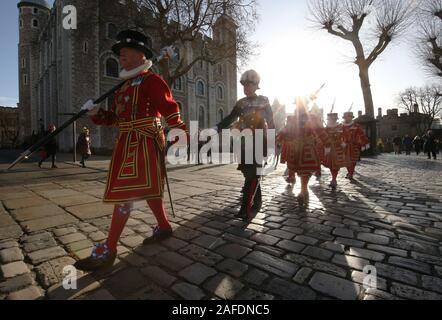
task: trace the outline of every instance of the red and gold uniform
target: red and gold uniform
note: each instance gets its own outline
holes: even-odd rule
[[[347,167],[348,163],[347,161],[346,150],[343,138],[343,129],[342,125],[338,124],[337,126],[333,127],[328,127],[325,129],[328,136],[330,140],[330,152],[325,155],[324,162],[324,166],[328,168],[332,171],[338,171],[342,168]]]
[[[334,190],[337,185],[337,176],[340,169],[348,166],[347,156],[346,151],[346,145],[344,141],[343,130],[343,126],[337,123],[338,118],[338,114],[334,113],[330,113],[328,116],[326,131],[329,138],[330,143],[329,147],[325,153],[324,166],[330,169],[332,176],[332,180],[330,185]]]
[[[309,177],[320,169],[321,163],[321,159],[318,153],[316,146],[319,142],[322,146],[328,142],[327,134],[323,128],[313,128],[309,127],[299,128],[296,123],[297,122],[296,117],[288,117],[288,126],[279,133],[277,142],[282,143],[281,163],[287,163],[289,170],[301,176],[307,176]]]
[[[116,43],[112,48],[115,54],[119,55],[121,60],[126,62],[130,61],[139,66],[121,72],[120,77],[126,81],[115,93],[114,101],[110,110],[100,109],[90,117],[96,125],[119,127],[119,131],[111,161],[103,201],[115,204],[108,236],[106,242],[95,246],[90,257],[77,261],[74,266],[78,269],[86,271],[93,271],[113,264],[117,255],[118,241],[134,207],[134,201],[146,200],[158,223],[151,237],[145,239],[142,244],[149,244],[166,239],[172,235],[172,228],[169,222],[164,208],[163,199],[165,176],[165,136],[159,117],[164,117],[170,129],[187,129],[181,118],[178,105],[174,100],[168,85],[157,75],[148,70],[152,65],[153,52],[147,47],[148,39],[143,33],[132,30],[125,30],[118,34]],[[96,110],[91,99],[82,107],[89,111]],[[123,59],[120,55],[124,49]]]
[[[181,128],[185,130],[185,125],[181,119],[179,108],[172,95],[166,83],[157,75],[149,71],[146,71],[129,80],[116,92],[114,103],[109,111],[100,109],[97,115],[91,118],[96,125],[115,126],[119,127],[119,135],[117,139],[110,165],[103,202],[124,203],[139,200],[163,199],[164,187],[164,170],[159,156],[163,154],[165,143],[165,138],[160,119],[163,115],[170,129]]]
[[[364,131],[360,125],[354,122],[348,123],[343,123],[343,140],[347,146],[346,147],[347,166],[348,172],[348,178],[352,179],[354,174],[356,165],[360,158],[362,148],[366,148],[369,144],[369,140]]]

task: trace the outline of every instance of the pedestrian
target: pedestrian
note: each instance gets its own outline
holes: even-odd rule
[[[334,191],[337,187],[337,176],[341,168],[347,167],[347,162],[346,151],[347,145],[344,141],[343,132],[343,126],[337,122],[338,120],[338,113],[329,113],[328,116],[327,123],[326,132],[329,138],[330,144],[330,148],[323,153],[325,153],[324,166],[330,169],[332,176],[332,180],[330,184],[331,187]]]
[[[417,157],[422,151],[423,141],[421,137],[420,136],[416,136],[413,141],[414,149],[416,153]]]
[[[148,37],[136,30],[127,30],[119,33],[112,51],[118,56],[123,69],[120,73],[120,78],[126,81],[124,85],[115,92],[115,98],[110,110],[100,108],[91,100],[85,103],[82,110],[89,110],[92,121],[97,125],[119,127],[119,133],[111,161],[103,201],[115,204],[108,236],[106,241],[95,246],[90,257],[77,261],[74,266],[79,270],[92,271],[113,265],[117,255],[117,245],[120,237],[134,207],[134,201],[146,201],[156,219],[158,225],[153,231],[152,235],[144,240],[142,244],[153,244],[158,243],[172,236],[173,232],[172,227],[168,220],[163,202],[165,180],[166,176],[165,155],[166,141],[160,116],[164,117],[169,128],[186,130],[186,125],[182,120],[179,107],[174,99],[170,89],[164,80],[158,75],[151,71],[153,52],[148,46]]]
[[[50,157],[51,157],[52,163],[51,169],[52,167],[53,169],[58,168],[56,165],[56,161],[57,143],[55,137],[53,137],[42,147],[41,154],[41,159],[37,165],[41,168],[43,162]],[[45,136],[50,134],[56,130],[56,126],[54,124],[50,124],[47,131],[43,132]]]
[[[401,153],[402,138],[398,136],[396,136],[393,140],[393,144],[395,155],[400,155]]]
[[[82,129],[82,133],[79,136],[77,142],[77,150],[80,154],[81,155],[81,159],[80,163],[84,169],[85,167],[85,160],[89,159],[91,155],[91,141],[90,137],[89,130],[86,126]]]
[[[360,161],[361,151],[364,151],[370,148],[369,140],[365,133],[360,125],[354,122],[354,116],[352,112],[347,112],[344,114],[343,133],[343,139],[346,145],[347,164],[348,175],[345,177],[353,182],[353,179],[357,162]]]
[[[238,154],[239,162],[238,170],[240,170],[245,178],[243,188],[243,193],[241,207],[236,217],[241,218],[246,221],[251,221],[261,209],[262,205],[261,179],[262,175],[261,171],[264,166],[263,159],[257,159],[255,153],[256,147],[264,151],[264,157],[267,156],[266,130],[275,128],[272,109],[267,97],[259,95],[256,93],[260,88],[260,75],[254,70],[247,70],[241,77],[240,83],[243,86],[245,97],[237,102],[234,108],[229,116],[219,123],[215,129],[219,132],[231,126],[235,121],[239,120],[238,126],[241,131],[248,130],[252,135],[251,140],[245,137],[241,137],[241,147],[240,154]],[[262,144],[255,140],[256,131],[264,130],[262,146],[257,147],[257,143]]]
[[[382,138],[379,138],[377,143],[378,151],[379,153],[383,153],[385,149],[385,146],[383,141]]]
[[[424,152],[428,155],[428,159],[431,159],[431,155],[434,158],[432,159],[437,160],[436,147],[436,138],[432,130],[428,130],[428,131],[425,137]]]
[[[413,140],[408,134],[404,137],[403,142],[403,144],[405,148],[406,154],[407,155],[411,155],[411,153],[413,145]]]
[[[308,103],[301,98],[297,98],[297,108],[294,116],[289,116],[287,122],[287,126],[282,130],[277,139],[282,145],[281,164],[286,163],[289,171],[287,182],[291,184],[296,183],[296,174],[301,178],[301,191],[297,197],[298,202],[302,205],[309,201],[309,197],[308,184],[311,176],[319,170],[321,165],[321,159],[316,148],[317,144],[320,144],[326,148],[329,148],[329,141],[325,129],[318,126],[310,119],[309,114],[306,109]]]

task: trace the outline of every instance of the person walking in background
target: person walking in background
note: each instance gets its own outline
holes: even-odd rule
[[[408,135],[406,135],[403,140],[403,144],[405,148],[406,154],[407,155],[411,155],[411,153],[413,145],[413,139]]]
[[[432,130],[429,130],[425,136],[424,152],[428,155],[428,159],[431,159],[431,156],[433,156],[433,160],[437,160],[436,149],[436,139]]]
[[[57,145],[55,137],[51,139],[45,144],[41,159],[37,165],[41,168],[43,162],[50,157],[51,157],[52,163],[52,167],[50,168],[57,168],[56,163],[55,165],[56,159],[56,157]],[[44,134],[45,136],[50,134],[56,130],[56,128],[54,124],[50,124],[47,131]]]
[[[402,138],[398,136],[393,139],[393,145],[394,151],[396,155],[400,155],[401,153]]]
[[[91,151],[90,147],[91,145],[91,141],[90,137],[89,130],[86,126],[82,129],[82,133],[79,136],[77,142],[77,149],[81,156],[82,157],[80,163],[81,164],[84,169],[85,167],[85,160],[89,159],[91,155]]]
[[[377,143],[378,151],[379,153],[383,153],[385,149],[384,143],[382,139],[383,138],[379,138]]]
[[[416,136],[413,141],[414,149],[416,153],[416,155],[418,155],[422,152],[422,148],[423,142],[420,136]]]

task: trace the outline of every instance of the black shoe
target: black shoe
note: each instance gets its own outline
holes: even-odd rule
[[[96,271],[102,269],[110,267],[114,264],[117,255],[116,251],[112,253],[108,252],[107,245],[104,253],[99,256],[96,252],[96,248],[103,245],[97,245],[94,249],[90,257],[78,261],[73,265],[76,269],[88,272]]]
[[[42,165],[42,161],[41,160],[38,164],[38,166],[40,169]]]
[[[166,230],[160,230],[159,226],[154,229],[153,235],[151,237],[147,238],[143,241],[143,245],[147,245],[152,244],[163,241],[172,236],[173,232],[173,230],[172,229]]]
[[[58,168],[54,163],[54,166],[53,164],[51,168],[53,169],[57,169]]]

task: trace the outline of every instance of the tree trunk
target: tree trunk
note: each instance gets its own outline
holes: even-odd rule
[[[365,107],[365,114],[369,117],[371,122],[370,125],[370,136],[369,136],[371,148],[369,154],[373,155],[377,153],[376,151],[377,145],[377,127],[375,119],[374,106],[369,75],[369,68],[366,62],[358,62],[359,74],[364,101]]]

